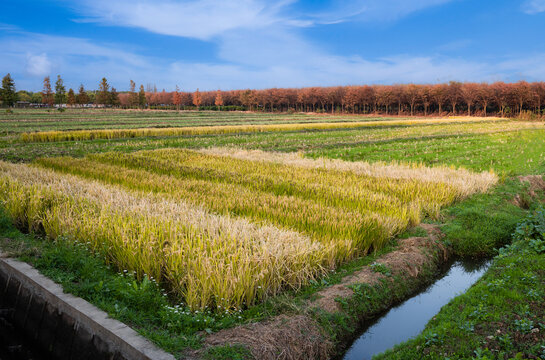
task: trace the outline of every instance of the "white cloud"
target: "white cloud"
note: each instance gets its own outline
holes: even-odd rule
[[[99,44],[86,39],[18,32],[15,36],[0,38],[0,48],[9,50],[3,53],[0,59],[0,72],[11,72],[18,83],[18,88],[25,88],[31,90],[37,90],[41,85],[41,76],[61,74],[66,81],[68,86],[75,87],[81,82],[88,86],[95,87],[101,77],[105,76],[121,86],[128,82],[131,77],[139,73],[150,71],[156,75],[159,71],[150,65],[153,59],[145,58],[127,50],[119,50],[123,47],[116,44],[107,45]]]
[[[154,33],[206,40],[233,29],[252,29],[266,27],[280,21],[279,12],[291,1],[241,0],[237,1],[207,0],[195,1],[197,0],[183,1],[163,0],[159,1],[149,0],[119,0],[115,1],[107,0],[82,0],[74,9],[87,17],[86,21],[95,21],[109,25],[133,27],[142,28]]]
[[[386,16],[392,19],[432,6],[443,4],[451,0],[362,0],[356,1],[338,0],[338,13],[329,12],[329,17],[313,14],[304,18],[294,13],[287,17],[288,9],[295,8],[292,0],[268,2],[264,0],[244,0],[236,5],[218,0],[190,1],[163,1],[140,0],[131,5],[128,1],[82,0],[84,14],[104,23],[141,27],[157,33],[204,39],[212,38],[217,47],[216,58],[211,58],[207,62],[185,61],[183,55],[166,58],[144,56],[122,44],[109,44],[86,39],[18,32],[10,37],[0,37],[0,48],[8,49],[0,59],[0,72],[10,72],[16,76],[19,88],[38,89],[42,83],[33,76],[61,74],[68,86],[75,87],[82,81],[87,87],[96,88],[99,80],[104,76],[120,90],[126,89],[130,78],[140,84],[155,83],[160,88],[173,89],[178,83],[184,90],[214,89],[321,86],[349,84],[417,82],[510,80],[514,73],[529,80],[545,78],[545,55],[526,56],[502,61],[482,62],[435,56],[408,56],[399,54],[381,58],[366,56],[343,56],[330,53],[319,44],[314,44],[299,34],[297,27],[314,25],[321,21],[349,21],[343,14],[356,14],[353,18]],[[463,47],[470,44],[466,39],[449,44],[449,48]]]
[[[233,30],[260,30],[270,27],[306,27],[321,24],[330,24],[348,21],[392,21],[424,9],[444,4],[455,0],[342,0],[323,2],[319,3],[319,10],[314,11],[310,9],[298,10],[293,6],[298,0],[242,0],[236,1],[208,0],[79,0],[73,9],[84,17],[75,21],[96,22],[109,25],[141,28],[154,33],[207,40]]]
[[[523,3],[522,7],[522,11],[528,14],[535,14],[545,12],[545,0],[527,0]]]
[[[26,72],[34,76],[45,76],[51,73],[51,63],[46,53],[41,54],[37,55],[28,54],[26,64]]]

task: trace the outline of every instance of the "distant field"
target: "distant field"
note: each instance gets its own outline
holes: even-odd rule
[[[170,111],[103,110],[95,109],[87,109],[83,110],[69,109],[64,112],[41,110],[43,109],[17,110],[12,114],[0,113],[0,134],[12,134],[24,132],[45,131],[58,131],[108,129],[155,128],[201,126],[264,124],[301,123],[329,122],[370,121],[384,118],[365,116],[342,116],[327,114],[288,114],[266,113],[186,111],[182,112]]]
[[[364,118],[372,123],[380,122],[381,126],[355,127],[346,122],[335,125],[342,117],[336,118],[329,116],[328,122],[334,128],[320,129],[299,129],[293,128],[289,131],[265,131],[250,133],[239,133],[142,137],[114,139],[101,139],[37,143],[20,141],[18,136],[8,135],[0,138],[0,159],[11,161],[31,161],[38,157],[71,156],[80,157],[90,153],[114,151],[129,152],[146,149],[171,148],[182,148],[235,147],[285,152],[303,151],[309,157],[341,158],[346,160],[393,161],[415,161],[430,165],[443,164],[461,166],[478,171],[493,169],[502,173],[533,173],[542,161],[545,145],[542,139],[545,128],[542,122],[525,122],[484,118],[456,119],[444,119],[439,122],[432,119],[410,120],[404,125],[398,124],[406,120],[387,121],[390,119]],[[270,114],[222,113],[218,115],[224,123],[228,116],[266,119]],[[324,116],[294,115],[295,119],[314,119],[323,122]],[[159,112],[150,112],[147,116],[166,116]],[[194,113],[186,114],[182,112],[179,117],[197,116]],[[205,113],[204,119],[213,117],[214,113]],[[348,119],[361,121],[362,117],[348,117]],[[279,115],[273,119],[286,119],[286,115]],[[63,119],[66,113],[58,113],[59,119]],[[112,122],[109,126],[121,126],[117,122]],[[125,111],[117,116],[127,116]],[[138,115],[144,112],[133,112]],[[294,125],[279,125],[290,127]]]

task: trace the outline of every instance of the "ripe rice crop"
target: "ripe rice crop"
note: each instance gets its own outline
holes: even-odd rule
[[[449,184],[457,191],[457,201],[477,192],[485,192],[497,182],[497,176],[492,172],[475,173],[464,169],[444,166],[429,167],[415,163],[395,163],[354,161],[354,162],[332,159],[321,158],[315,159],[305,158],[302,153],[277,153],[258,150],[247,150],[239,148],[208,148],[199,151],[205,154],[227,156],[242,160],[263,161],[293,166],[317,169],[321,168],[329,170],[348,171],[361,175],[383,178],[404,179],[410,179]]]
[[[490,173],[477,174],[445,168],[429,169],[422,166],[352,163],[296,158],[292,156],[233,150],[214,149],[205,153],[187,150],[165,149],[130,153],[109,153],[89,155],[84,158],[44,158],[29,166],[0,163],[0,197],[12,218],[20,227],[41,231],[53,239],[63,235],[78,241],[89,242],[93,248],[105,254],[116,267],[155,277],[193,309],[201,309],[205,307],[238,308],[255,303],[286,288],[297,288],[343,262],[383,246],[392,236],[421,221],[423,216],[436,216],[440,208],[474,192],[486,190],[497,179]],[[462,186],[464,178],[469,185]]]
[[[56,173],[49,170],[0,162],[0,198],[6,211],[20,228],[43,232],[52,239],[62,235],[89,243],[91,247],[107,256],[108,260],[120,269],[134,270],[141,278],[144,274],[162,281],[173,292],[184,299],[192,309],[201,309],[208,306],[235,308],[251,304],[286,287],[297,288],[334,266],[332,249],[296,232],[265,225],[261,226],[234,217],[214,215],[203,209],[178,201],[174,202],[163,197],[127,192],[120,188]]]
[[[172,136],[216,134],[248,133],[261,132],[290,131],[315,130],[340,129],[366,127],[389,126],[408,126],[413,125],[470,122],[477,121],[473,118],[457,118],[448,120],[442,119],[387,120],[369,121],[349,122],[307,123],[275,124],[253,125],[235,125],[203,126],[168,128],[110,129],[86,130],[61,131],[27,132],[21,134],[20,139],[26,142],[43,142],[68,141],[145,137]],[[487,118],[487,121],[505,121],[498,118]]]

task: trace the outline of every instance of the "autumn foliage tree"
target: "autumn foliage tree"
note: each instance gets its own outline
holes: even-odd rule
[[[70,88],[67,95],[67,104],[72,107],[76,104],[76,96],[73,89],[71,88]]]
[[[465,102],[467,106],[468,116],[471,116],[471,108],[473,105],[477,100],[479,96],[479,88],[477,84],[473,83],[464,83],[461,87],[461,95]]]
[[[178,111],[180,110],[180,106],[182,102],[182,97],[179,90],[178,86],[176,86],[176,89],[172,97],[173,101],[173,103]]]
[[[43,89],[41,94],[42,96],[42,103],[47,105],[51,107],[54,103],[54,99],[52,90],[51,86],[50,77],[46,76],[43,81]]]
[[[193,103],[197,108],[198,111],[202,102],[202,96],[198,88],[193,94],[193,99],[192,101]]]
[[[77,104],[86,104],[90,102],[111,104],[115,106],[168,108],[175,106],[178,111],[183,106],[194,106],[198,109],[244,110],[268,112],[290,112],[294,111],[309,112],[350,112],[354,114],[368,114],[372,113],[404,116],[408,115],[419,116],[457,114],[464,111],[467,115],[483,115],[496,114],[500,116],[520,116],[527,119],[536,118],[530,114],[545,115],[545,82],[530,83],[523,81],[512,83],[497,82],[493,83],[464,83],[452,81],[448,83],[436,84],[361,85],[325,87],[253,89],[220,91],[222,90],[181,92],[177,86],[174,92],[158,91],[154,85],[148,85],[148,92],[141,85],[139,93],[135,91],[136,85],[131,79],[129,91],[118,94],[113,88],[108,93],[107,101],[103,96],[107,87],[101,82],[98,93],[86,93],[82,85],[76,99]],[[50,105],[54,102],[49,78],[45,78],[41,101]],[[68,102],[72,102],[70,94]]]
[[[222,107],[223,105],[223,99],[222,94],[220,90],[218,90],[216,94],[215,100],[214,104],[216,105],[214,106]]]

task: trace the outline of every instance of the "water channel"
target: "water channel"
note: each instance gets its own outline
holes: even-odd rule
[[[343,360],[369,360],[374,355],[382,352],[421,333],[430,319],[445,305],[454,297],[464,292],[480,278],[489,267],[490,261],[475,262],[458,260],[453,263],[447,271],[423,291],[386,312],[363,330],[362,335],[355,340],[344,356]]]

